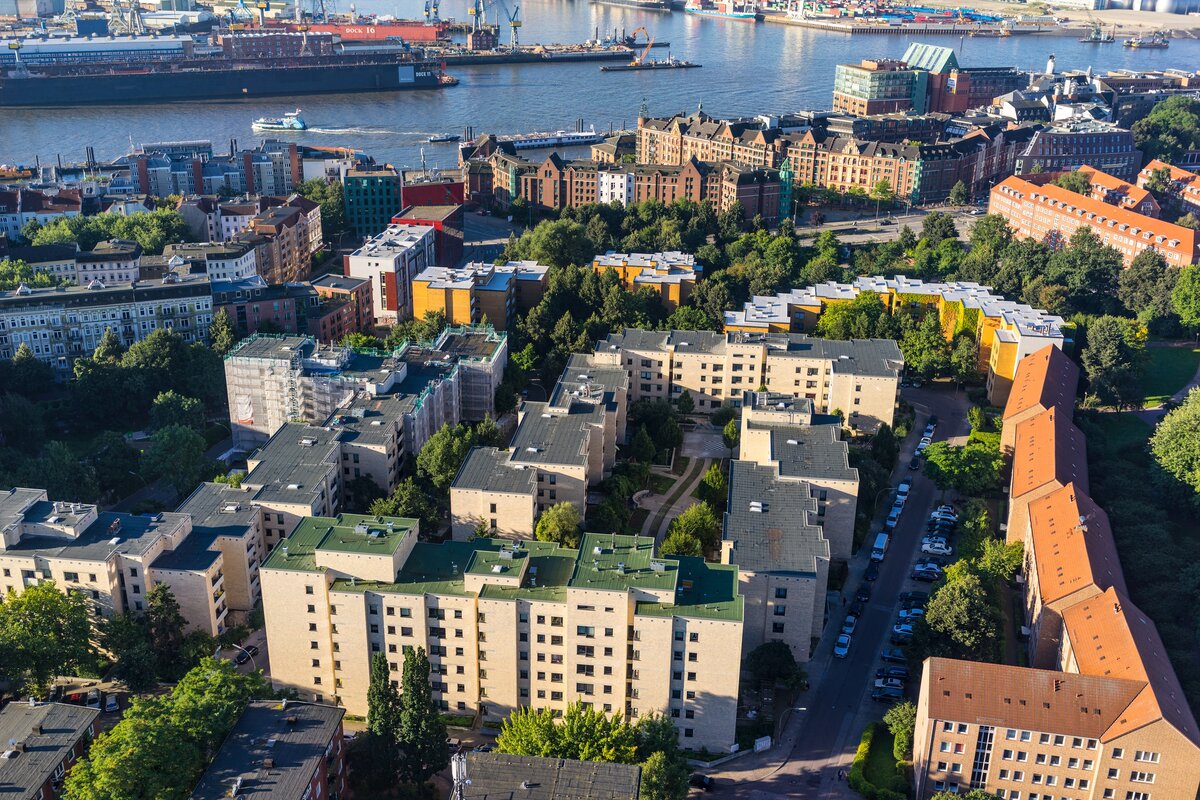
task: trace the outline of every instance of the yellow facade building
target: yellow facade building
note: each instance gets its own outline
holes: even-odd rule
[[[498,330],[507,330],[515,321],[516,314],[527,311],[539,302],[546,289],[549,268],[534,261],[512,261],[502,265],[473,262],[461,268],[429,267],[417,275],[412,282],[414,318],[420,319],[430,311],[443,313],[450,325],[473,325],[486,321]]]
[[[702,275],[703,266],[696,263],[693,255],[677,251],[671,251],[648,254],[642,253],[621,253],[610,251],[593,259],[592,267],[597,272],[615,271],[623,287],[631,292],[647,286],[659,293],[663,306],[670,311],[687,302],[696,283]]]

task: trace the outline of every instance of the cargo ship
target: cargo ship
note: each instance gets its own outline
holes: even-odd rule
[[[0,106],[67,106],[153,102],[441,88],[458,82],[443,74],[440,63],[420,58],[402,48],[378,48],[362,53],[346,52],[333,35],[274,31],[268,32],[222,34],[213,46],[185,36],[134,36],[58,39],[35,37],[0,41]]]
[[[687,0],[684,10],[688,14],[743,21],[756,21],[759,17],[755,3],[736,0]]]
[[[302,28],[311,33],[328,33],[339,37],[342,42],[376,42],[390,40],[402,40],[412,43],[429,43],[450,39],[449,25],[445,23],[428,23],[418,20],[379,20],[366,19],[357,21],[345,20],[308,23]],[[293,22],[285,25],[288,30],[300,31],[302,26]]]
[[[590,0],[594,4],[625,6],[647,11],[653,11],[670,12],[671,8],[669,0]]]

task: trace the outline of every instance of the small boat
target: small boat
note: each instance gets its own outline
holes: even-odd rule
[[[430,143],[455,142],[460,140],[461,136],[457,134],[444,133],[442,134],[437,134],[431,135],[426,139]]]
[[[1139,35],[1125,40],[1122,46],[1137,49],[1164,49],[1169,47],[1169,39],[1165,33],[1156,31],[1148,38]]]
[[[293,112],[285,113],[281,118],[259,118],[252,123],[252,129],[256,131],[307,131],[307,125],[300,115],[302,111],[298,109]]]
[[[636,60],[630,64],[618,65],[607,65],[599,67],[602,72],[634,71],[649,70],[682,69],[698,68],[703,65],[675,58],[668,53],[667,59],[658,60],[654,59],[646,60]]]
[[[1087,36],[1080,38],[1078,41],[1082,43],[1111,43],[1115,41],[1115,33],[1105,33],[1098,23],[1092,25]]]

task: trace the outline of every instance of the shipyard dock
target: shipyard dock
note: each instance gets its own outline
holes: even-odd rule
[[[766,22],[854,35],[882,35],[919,36],[942,35],[997,38],[1012,35],[1022,35],[1046,32],[1041,29],[1015,26],[1007,28],[969,24],[942,24],[912,23],[890,24],[881,20],[874,20],[863,18],[849,18],[842,20],[791,17],[783,13],[765,13],[762,20]]]
[[[584,61],[607,61],[630,60],[642,47],[635,49],[620,44],[607,47],[589,47],[577,45],[539,45],[517,50],[471,51],[452,49],[424,48],[426,57],[439,61],[447,66],[458,66],[537,63],[570,63]],[[669,47],[670,42],[654,42],[653,47]]]

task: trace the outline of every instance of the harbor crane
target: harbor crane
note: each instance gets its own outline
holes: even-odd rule
[[[479,31],[487,27],[486,18],[486,13],[488,9],[498,5],[505,18],[510,29],[510,49],[517,50],[519,46],[519,30],[523,25],[520,15],[520,5],[515,5],[511,11],[504,0],[473,0],[467,14],[472,18],[472,31]]]
[[[426,24],[435,24],[440,22],[439,9],[439,0],[427,0],[424,4],[424,16]]]

